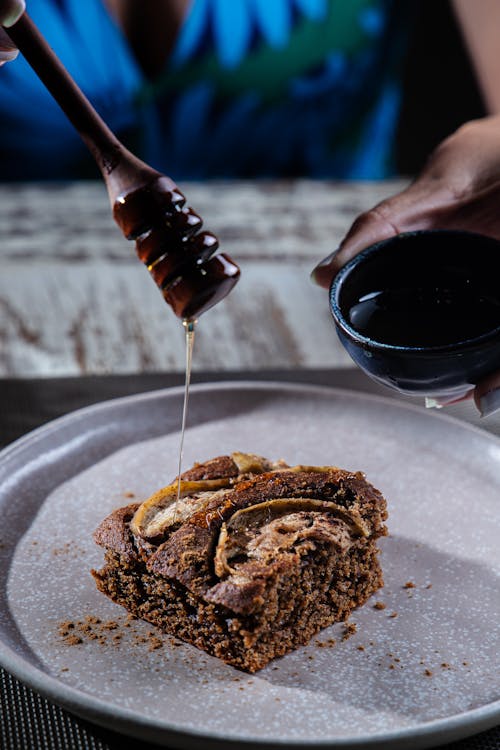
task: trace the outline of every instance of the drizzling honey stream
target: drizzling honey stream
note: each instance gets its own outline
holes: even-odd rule
[[[178,467],[177,476],[177,494],[174,512],[174,522],[175,522],[177,511],[177,505],[180,499],[182,466],[184,442],[189,396],[193,351],[195,335],[195,329],[197,321],[193,319],[189,320],[185,319],[183,323],[185,331],[186,358],[185,367],[185,380],[180,442],[179,447]]]
[[[185,197],[168,177],[159,177],[152,184],[117,198],[113,207],[113,216],[127,238],[136,241],[136,251],[139,258],[145,265],[168,303],[184,324],[186,353],[185,384],[178,463],[177,496],[174,513],[175,518],[180,497],[183,450],[186,425],[196,318],[227,295],[239,278],[239,268],[227,255],[214,254],[218,246],[218,240],[211,232],[201,231],[202,219],[191,207],[185,205]]]

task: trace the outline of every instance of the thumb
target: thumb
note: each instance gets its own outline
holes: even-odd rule
[[[313,270],[311,276],[314,282],[320,286],[328,289],[333,278],[343,265],[365,248],[375,243],[398,234],[398,229],[385,217],[378,207],[374,207],[369,211],[360,215],[353,224],[337,250],[320,262]]]

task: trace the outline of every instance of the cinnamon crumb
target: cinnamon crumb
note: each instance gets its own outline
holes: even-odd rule
[[[342,641],[345,641],[357,632],[357,627],[355,623],[344,623],[344,628],[342,636]]]
[[[399,614],[396,611],[392,612],[389,616],[389,618],[396,618],[398,615]]]
[[[129,627],[131,623],[117,620],[104,621],[98,617],[93,615],[87,615],[81,620],[69,621],[69,620],[59,623],[57,630],[59,635],[67,645],[74,645],[88,641],[97,642],[100,646],[104,646],[109,643],[115,646],[119,645],[123,637],[123,633],[118,631],[120,627]]]
[[[85,554],[85,550],[74,542],[66,542],[60,547],[54,547],[51,551],[52,556],[56,557],[64,555],[70,555],[74,559],[80,555]],[[39,544],[36,542],[32,542],[33,545]]]
[[[124,497],[129,498],[133,498],[135,497],[135,493],[128,491],[126,492],[124,492]]]
[[[433,675],[433,672],[429,669],[425,669],[424,672],[425,676],[427,676],[429,677]]]
[[[77,645],[83,643],[83,639],[81,637],[74,635],[70,635],[72,636],[65,636],[64,640],[66,644],[72,646]]]
[[[380,601],[377,601],[373,606],[374,609],[379,610],[383,610],[386,608],[386,604]]]
[[[358,651],[365,651],[365,647],[362,645],[358,645],[357,648]]]
[[[404,585],[403,588],[407,589],[411,589],[415,588],[415,584],[411,581],[407,581]]]
[[[163,642],[160,638],[156,636],[152,636],[149,640],[148,649],[149,651],[153,651],[163,647]]]

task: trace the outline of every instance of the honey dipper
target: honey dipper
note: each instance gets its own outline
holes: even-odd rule
[[[186,199],[174,182],[137,158],[116,137],[98,114],[52,50],[28,15],[24,13],[14,25],[5,30],[62,109],[94,157],[105,183],[112,208],[113,217],[127,239],[136,241],[136,250],[139,258],[147,267],[167,302],[178,317],[188,321],[195,318],[225,297],[239,280],[239,267],[225,254],[214,254],[218,247],[218,240],[211,232],[201,231],[202,219],[193,209],[185,205]]]

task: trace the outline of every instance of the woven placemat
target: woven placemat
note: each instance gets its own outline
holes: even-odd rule
[[[53,419],[83,406],[116,397],[182,384],[184,375],[178,373],[46,379],[0,379],[0,448],[33,429]],[[153,750],[156,746],[103,729],[74,716],[40,696],[0,667],[0,750]],[[270,371],[264,372],[194,374],[193,381],[239,380],[252,379],[301,382],[350,388],[389,396],[388,391],[367,380],[358,370]],[[443,750],[500,750],[500,726],[492,730],[462,741],[443,746]]]

